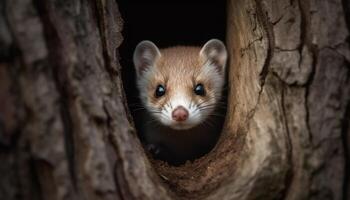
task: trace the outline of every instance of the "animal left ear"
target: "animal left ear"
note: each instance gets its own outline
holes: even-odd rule
[[[144,40],[137,45],[134,52],[133,59],[134,65],[136,70],[136,74],[141,77],[145,73],[142,73],[154,67],[154,65],[157,59],[159,59],[161,55],[159,50],[157,46],[152,42],[147,40]]]
[[[225,46],[224,43],[217,39],[211,39],[203,46],[200,52],[200,57],[206,62],[208,62],[215,66],[219,72],[224,72],[226,64],[227,58],[227,51]]]

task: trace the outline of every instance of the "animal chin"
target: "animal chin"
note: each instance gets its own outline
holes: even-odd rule
[[[182,123],[174,123],[169,126],[169,127],[175,130],[185,130],[190,129],[196,126],[196,124]]]

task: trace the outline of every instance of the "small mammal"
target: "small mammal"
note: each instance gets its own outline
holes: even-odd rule
[[[178,46],[163,49],[159,49],[152,41],[142,41],[136,46],[133,57],[134,66],[136,70],[137,84],[140,94],[140,98],[145,110],[142,130],[147,149],[157,158],[170,161],[175,164],[187,160],[191,160],[200,155],[204,155],[203,149],[211,148],[215,143],[220,132],[223,119],[218,120],[217,113],[222,96],[223,89],[225,82],[225,69],[227,58],[227,52],[225,46],[220,40],[212,39],[207,42],[202,48],[198,47]]]

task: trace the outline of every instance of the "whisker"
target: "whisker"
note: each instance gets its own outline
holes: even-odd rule
[[[215,127],[213,123],[209,120],[205,120],[204,119],[203,124],[208,125],[213,128]]]
[[[156,114],[161,114],[161,112],[158,112],[154,111],[149,113]]]
[[[150,124],[158,121],[156,119],[152,119],[150,120],[149,120],[145,123]]]
[[[134,109],[130,109],[135,112],[135,111],[146,110],[148,109],[145,108],[138,108]]]
[[[198,110],[202,110],[211,108],[215,108],[218,106],[216,105],[207,105],[199,107],[198,106]]]
[[[191,117],[195,117],[199,115],[200,113],[201,112],[197,112]]]
[[[165,104],[164,109],[168,108],[167,107],[172,109],[172,106],[170,102],[169,102]]]
[[[210,103],[206,105],[202,105],[205,106],[211,105],[216,106],[226,106],[226,104],[220,104],[214,103]],[[203,106],[199,106],[197,107],[201,107]]]

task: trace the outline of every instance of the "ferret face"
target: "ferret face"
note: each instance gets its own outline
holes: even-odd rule
[[[159,50],[151,41],[144,41],[138,44],[135,50],[133,59],[137,75],[137,85],[139,89],[141,101],[145,107],[157,121],[164,125],[178,130],[189,129],[194,127],[205,121],[207,117],[211,115],[220,100],[225,77],[225,66],[227,58],[227,53],[224,45],[220,40],[213,39],[206,43],[202,48],[192,47],[175,47]]]

